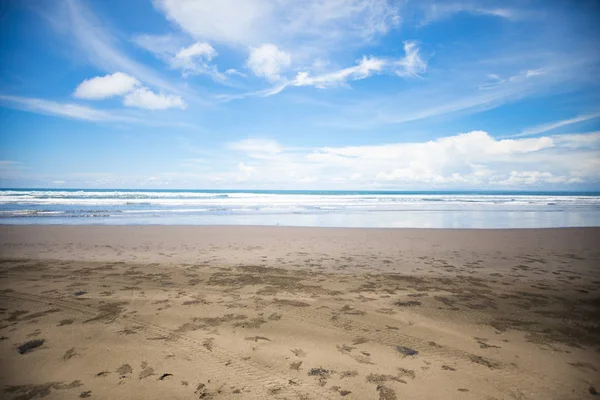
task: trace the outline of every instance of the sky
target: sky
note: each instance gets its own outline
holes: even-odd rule
[[[127,0],[9,0],[0,2],[0,187],[89,188],[457,190],[600,190],[600,0],[506,0]]]

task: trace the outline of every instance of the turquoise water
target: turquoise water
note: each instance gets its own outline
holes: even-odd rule
[[[102,224],[125,225],[156,224],[181,225],[278,225],[301,226],[376,227],[479,228],[520,228],[600,226],[600,192],[590,192],[436,191],[279,191],[257,190],[174,190],[40,189],[0,189],[0,224]]]

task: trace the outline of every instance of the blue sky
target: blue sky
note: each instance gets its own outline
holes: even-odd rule
[[[600,190],[600,30],[596,16],[600,14],[600,1],[508,1],[260,0],[106,0],[6,1],[0,5],[0,187],[341,189],[543,189]]]

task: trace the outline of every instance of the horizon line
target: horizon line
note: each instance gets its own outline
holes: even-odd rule
[[[0,191],[27,191],[48,190],[53,191],[68,190],[91,191],[174,191],[221,192],[328,192],[333,193],[340,192],[358,192],[371,193],[375,192],[384,193],[482,193],[568,193],[591,194],[600,195],[600,189],[595,190],[563,189],[473,189],[370,189],[250,189],[206,189],[200,188],[194,189],[186,188],[108,188],[54,187],[0,187]]]

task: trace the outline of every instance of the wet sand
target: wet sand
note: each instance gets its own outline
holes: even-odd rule
[[[593,398],[600,381],[600,228],[509,230],[331,229],[327,228],[110,226],[0,226],[0,397],[10,399],[63,398],[134,399],[570,399]]]

